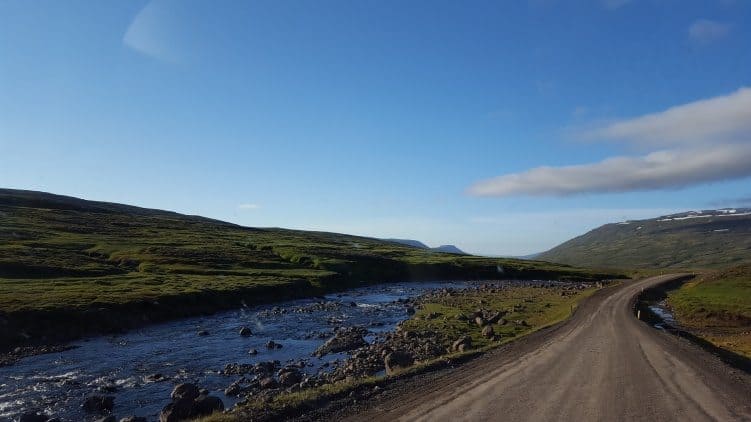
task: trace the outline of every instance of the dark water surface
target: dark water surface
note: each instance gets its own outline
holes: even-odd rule
[[[649,308],[661,321],[653,325],[659,329],[673,328],[677,328],[678,325],[671,311],[667,305],[667,301],[663,299],[663,300],[653,303],[648,306]]]
[[[376,333],[393,330],[397,323],[407,318],[406,307],[397,300],[418,296],[431,289],[448,287],[463,288],[474,284],[469,282],[413,282],[387,284],[360,288],[319,298],[305,299],[218,313],[212,316],[191,318],[152,326],[120,335],[97,337],[75,343],[76,348],[58,353],[28,357],[11,366],[0,368],[0,421],[12,420],[24,411],[37,410],[59,417],[65,421],[83,421],[94,420],[101,416],[85,414],[80,408],[84,398],[92,394],[106,394],[115,396],[114,414],[119,418],[131,415],[144,416],[151,420],[157,420],[159,411],[169,400],[170,392],[176,383],[192,382],[220,397],[228,408],[237,400],[225,396],[222,391],[239,376],[223,375],[219,372],[229,363],[252,363],[275,360],[285,363],[309,359],[305,372],[316,373],[325,363],[344,358],[344,354],[328,355],[321,359],[310,356],[331,334],[335,327],[361,325],[367,327],[373,334],[366,340],[371,341]],[[242,337],[237,333],[244,325],[254,332],[251,337]],[[268,349],[265,345],[270,340],[281,343],[282,349]],[[167,380],[153,382],[147,377],[161,373]],[[198,336],[199,330],[208,330],[209,336]],[[247,353],[253,347],[259,352],[254,356]],[[102,392],[98,390],[113,388],[114,392]]]

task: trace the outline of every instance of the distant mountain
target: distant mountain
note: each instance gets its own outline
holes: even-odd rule
[[[430,250],[438,252],[449,253],[456,254],[469,255],[457,247],[453,245],[443,245],[433,248],[432,248],[421,242],[416,240],[408,239],[397,239],[391,238],[389,239],[380,239],[382,240],[401,244],[421,249]]]
[[[388,239],[382,239],[382,240],[409,246],[421,249],[430,249],[427,245],[421,242],[416,240],[406,239],[400,239],[390,238]]]
[[[572,265],[596,267],[677,268],[719,267],[751,262],[751,208],[736,208],[685,212],[648,219],[607,224],[566,242],[548,251],[538,255],[536,259]]]
[[[465,255],[467,254],[454,245],[442,245],[431,249],[432,250],[440,252]]]

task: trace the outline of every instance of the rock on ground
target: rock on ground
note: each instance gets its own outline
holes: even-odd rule
[[[414,357],[410,354],[406,352],[399,351],[395,351],[386,355],[384,362],[386,370],[387,375],[391,375],[398,371],[406,368],[414,364]]]

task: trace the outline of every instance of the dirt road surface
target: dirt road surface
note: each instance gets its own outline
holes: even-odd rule
[[[539,332],[476,360],[449,370],[417,377],[398,384],[380,399],[349,415],[349,420],[388,421],[651,421],[751,421],[751,376],[727,366],[714,356],[685,340],[660,331],[635,318],[632,311],[633,301],[641,289],[677,277],[669,274],[602,290],[583,303],[571,319],[553,329]]]

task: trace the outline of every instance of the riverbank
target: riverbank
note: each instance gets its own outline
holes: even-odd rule
[[[343,361],[324,379],[308,379],[299,385],[285,387],[277,383],[272,387],[257,374],[253,374],[243,389],[245,396],[234,411],[209,417],[203,421],[277,420],[330,412],[329,405],[339,408],[365,401],[384,392],[391,381],[425,372],[456,365],[481,355],[486,352],[562,321],[571,314],[581,300],[594,292],[602,284],[592,283],[567,283],[533,282],[517,284],[509,282],[488,282],[474,288],[461,291],[442,289],[425,295],[414,301],[406,303],[413,315],[398,326],[397,330],[384,336],[371,344],[354,348],[349,353],[349,358]]]
[[[259,304],[319,295],[365,285],[387,282],[431,280],[474,280],[499,278],[575,280],[593,280],[618,277],[604,272],[542,262],[440,253],[377,239],[342,234],[268,228],[250,228],[211,219],[131,206],[91,201],[37,192],[0,189],[0,287],[0,352],[8,353],[19,347],[43,347],[62,343],[87,336],[121,332],[155,323]]]
[[[674,290],[669,292],[667,301],[680,325],[705,340],[716,346],[734,352],[751,359],[751,266],[742,266],[716,272],[704,274]]]
[[[751,319],[747,316],[751,302],[749,291],[751,284],[751,278],[747,278],[747,269],[742,267],[734,269],[688,276],[647,289],[641,293],[634,307],[641,319],[657,328],[690,341],[718,357],[727,364],[751,374],[751,356],[748,352],[751,339]]]

